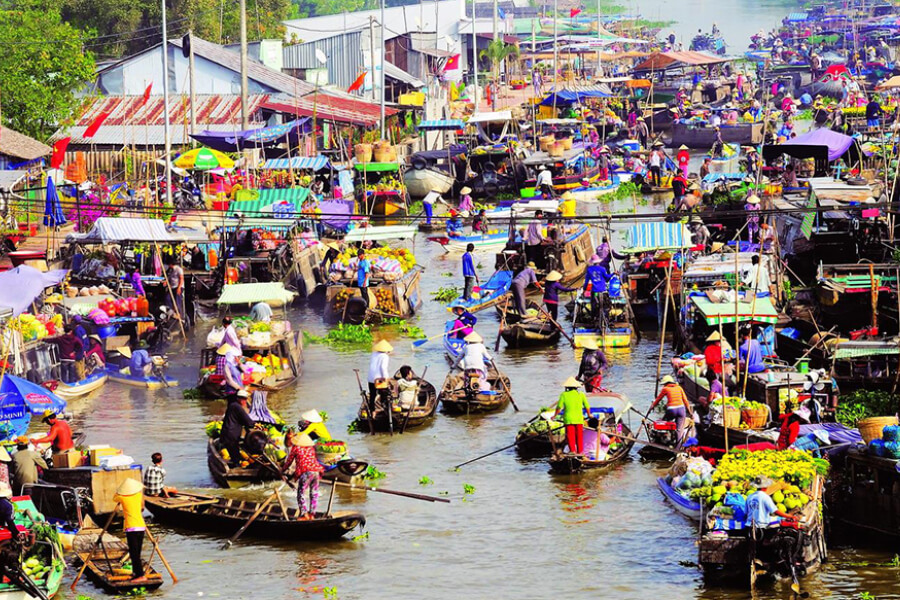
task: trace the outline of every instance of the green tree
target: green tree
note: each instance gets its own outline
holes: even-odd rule
[[[92,55],[83,48],[82,32],[61,20],[59,12],[50,9],[24,11],[10,10],[0,11],[0,101],[2,105],[2,118],[11,128],[38,139],[46,139],[61,123],[80,107],[75,92],[91,81],[94,75],[95,64]]]
[[[512,44],[507,44],[501,39],[497,39],[490,42],[487,48],[479,53],[480,58],[486,59],[491,63],[493,76],[494,81],[499,81],[499,75],[501,66],[507,59],[512,58],[518,59],[519,55],[519,48]]]

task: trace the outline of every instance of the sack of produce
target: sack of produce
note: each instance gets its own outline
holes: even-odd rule
[[[214,327],[207,335],[206,343],[208,348],[219,347],[221,344],[224,337],[225,330],[221,327]]]
[[[868,449],[870,454],[877,457],[881,457],[885,456],[885,443],[880,439],[873,439],[868,445]]]
[[[882,440],[885,442],[896,442],[900,441],[900,426],[894,425],[890,425],[883,428],[882,435]]]
[[[888,441],[883,443],[884,453],[884,457],[894,459],[900,459],[900,442],[896,441]]]

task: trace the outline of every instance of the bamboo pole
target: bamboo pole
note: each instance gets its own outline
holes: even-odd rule
[[[671,296],[671,274],[674,261],[674,256],[670,261],[666,278],[666,299],[664,305],[664,311],[662,325],[660,335],[660,339],[654,396],[655,398],[659,392],[659,384],[662,360],[665,343],[665,336],[667,325],[667,319],[669,308],[669,303]]]

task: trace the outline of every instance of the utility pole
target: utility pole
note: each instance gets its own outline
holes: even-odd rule
[[[172,202],[171,152],[171,141],[169,117],[168,50],[166,0],[161,0],[162,32],[162,65],[163,73],[164,127],[165,163],[166,197],[166,204],[171,206]]]
[[[370,16],[369,19],[370,52],[370,68],[371,96],[373,103],[376,99],[375,92],[376,87],[375,78],[375,65],[374,42],[374,16]]]
[[[554,54],[553,62],[554,74],[554,90],[554,101],[553,103],[554,117],[556,117],[556,99],[558,95],[558,75],[559,71],[558,64],[558,0],[554,0],[553,13]]]
[[[494,41],[498,40],[498,23],[499,13],[498,0],[493,0],[493,39]]]
[[[601,40],[601,0],[597,0],[597,29],[598,49],[597,58],[598,62],[597,71],[597,77],[603,77],[602,68],[602,47],[598,44]]]
[[[381,0],[381,21],[380,25],[381,31],[381,47],[380,51],[381,59],[380,86],[381,90],[380,105],[381,135],[381,140],[386,139],[385,118],[385,71],[384,67],[385,59],[385,43],[386,39],[385,16],[385,0]]]
[[[195,94],[195,67],[194,52],[192,36],[192,31],[189,30],[187,35],[189,43],[189,84],[190,88],[189,92],[190,96],[190,130],[191,134],[196,133],[196,116],[195,105],[196,101]],[[192,138],[192,144],[194,143]]]
[[[478,114],[479,99],[478,76],[478,54],[477,45],[476,22],[476,0],[472,0],[472,44],[473,76],[473,97],[474,105],[473,114]]]
[[[247,28],[246,0],[240,0],[240,46],[241,90],[241,102],[242,108],[241,113],[243,130],[249,129],[249,111],[248,88],[248,77],[247,73],[248,65]]]

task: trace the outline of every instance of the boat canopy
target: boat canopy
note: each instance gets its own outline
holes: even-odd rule
[[[734,301],[714,302],[706,295],[691,295],[690,300],[703,316],[709,326],[715,326],[740,322],[751,322],[776,324],[778,320],[778,313],[773,305],[770,297],[756,297],[754,301],[743,295],[736,304]]]
[[[357,163],[353,166],[357,171],[364,172],[389,172],[398,171],[400,168],[400,164],[396,162],[379,163],[375,162],[368,163]]]
[[[150,242],[171,243],[201,238],[206,239],[206,235],[194,230],[181,229],[177,230],[169,230],[161,219],[121,217],[100,217],[95,222],[90,231],[84,234],[69,234],[66,242],[77,242],[85,244],[99,244],[123,242]]]
[[[358,227],[348,232],[344,239],[345,243],[367,241],[381,241],[395,239],[408,239],[414,237],[418,229],[416,224],[411,225],[377,226],[362,227]]]
[[[291,146],[295,146],[302,135],[311,132],[311,117],[303,117],[287,123],[249,130],[235,131],[205,131],[195,134],[190,134],[192,138],[204,145],[222,152],[238,152],[244,148],[271,148],[286,140]]]
[[[533,153],[522,161],[522,164],[529,166],[535,166],[563,162],[568,163],[583,156],[585,152],[589,152],[594,146],[594,144],[580,144],[574,144],[572,148],[564,151],[562,156],[550,156],[547,152],[539,151]]]
[[[511,111],[505,110],[506,111],[487,112],[479,113],[471,116],[467,122],[468,124],[489,123],[502,123],[509,122],[513,120]]]
[[[17,316],[28,310],[31,306],[33,301],[41,295],[45,289],[59,284],[64,280],[69,270],[58,270],[43,272],[35,268],[24,264],[4,272],[0,273],[0,307],[7,307],[12,310],[12,316]]]
[[[424,120],[419,123],[418,128],[420,131],[457,130],[464,128],[464,122],[460,119],[441,119],[439,120]]]
[[[677,250],[692,247],[691,234],[683,223],[649,222],[632,226],[626,233],[626,246],[622,251],[626,253],[636,253],[660,250]]]
[[[286,158],[270,159],[265,162],[262,169],[305,169],[317,171],[330,167],[329,159],[321,154],[315,157],[297,157]]]
[[[767,145],[763,147],[763,158],[767,161],[773,160],[782,154],[786,154],[795,158],[802,159],[813,158],[816,162],[817,172],[821,172],[827,162],[834,161],[846,155],[847,164],[856,164],[861,158],[861,150],[859,144],[853,137],[838,133],[826,128],[818,128],[808,133],[800,135],[783,143],[775,145]]]
[[[668,52],[659,52],[649,57],[634,68],[634,72],[658,71],[662,71],[692,66],[708,66],[728,62],[732,59],[702,52],[692,51],[670,51]]]
[[[287,290],[282,282],[263,282],[259,283],[250,283],[225,285],[217,302],[218,305],[236,305],[245,304],[249,305],[261,302],[273,302],[284,304],[291,302],[296,295],[295,293]]]

